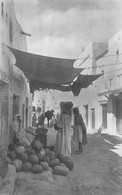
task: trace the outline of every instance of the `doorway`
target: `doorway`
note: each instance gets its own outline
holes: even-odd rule
[[[116,129],[119,134],[122,134],[122,99],[117,99],[116,102]]]
[[[91,111],[91,125],[93,130],[95,130],[95,108],[92,108]]]
[[[26,96],[26,128],[28,125],[28,98]]]
[[[107,104],[105,103],[106,104],[101,104],[102,108],[102,125],[105,130],[107,127]]]
[[[19,114],[19,96],[15,95],[13,95],[13,117],[17,114]]]

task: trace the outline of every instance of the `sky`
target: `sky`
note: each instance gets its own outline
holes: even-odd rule
[[[37,54],[55,57],[68,58],[75,58],[79,57],[84,48],[92,41],[99,42],[106,42],[114,36],[118,31],[122,29],[122,0],[15,0],[15,9],[17,18],[22,27],[24,32],[31,34],[31,37],[27,37],[28,52],[36,53]]]

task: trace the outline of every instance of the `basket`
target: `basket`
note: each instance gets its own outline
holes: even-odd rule
[[[44,128],[37,128],[36,133],[38,135],[46,135],[48,131],[48,129]]]

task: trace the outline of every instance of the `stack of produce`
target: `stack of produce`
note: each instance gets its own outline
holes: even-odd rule
[[[56,156],[54,151],[52,151],[49,149],[44,149],[43,146],[40,141],[35,139],[32,143],[30,147],[18,146],[14,145],[14,146],[11,151],[8,151],[8,162],[13,164],[15,167],[17,172],[20,171],[30,172],[35,173],[41,173],[42,171],[49,170],[53,173],[56,174],[63,175],[65,176],[69,174],[69,171],[73,169],[74,165],[72,161],[69,157],[65,157],[61,155]]]

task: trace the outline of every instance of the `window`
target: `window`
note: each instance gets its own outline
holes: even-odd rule
[[[1,3],[1,11],[2,17],[4,14],[4,5],[2,1]]]

